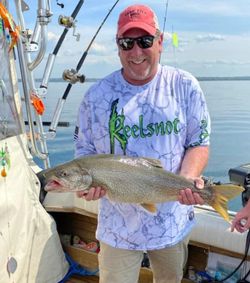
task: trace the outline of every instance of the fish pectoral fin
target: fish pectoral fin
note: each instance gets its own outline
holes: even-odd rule
[[[156,206],[154,205],[156,204],[148,203],[144,203],[140,204],[143,208],[152,213],[155,213],[157,210]]]

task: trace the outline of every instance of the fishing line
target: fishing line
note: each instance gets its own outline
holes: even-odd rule
[[[52,119],[51,126],[49,129],[50,132],[56,132],[56,130],[60,115],[61,114],[64,103],[65,103],[72,86],[73,83],[69,82],[67,86],[63,95],[62,98],[60,98],[57,104],[56,109],[54,113],[54,115]],[[82,66],[85,60],[89,50],[102,27],[113,10],[120,0],[117,0],[113,5],[107,14],[104,19],[101,23],[99,27],[91,40],[87,48],[82,55],[77,65],[76,70],[74,70],[74,72],[76,75]],[[85,79],[82,79],[82,83],[84,80]]]

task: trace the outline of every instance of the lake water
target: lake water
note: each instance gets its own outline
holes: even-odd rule
[[[209,163],[204,173],[205,176],[211,177],[214,181],[229,182],[228,171],[230,169],[246,163],[250,163],[250,81],[201,81],[200,84],[205,94],[211,117],[212,122],[211,149]],[[48,141],[48,147],[50,154],[51,165],[53,166],[73,158],[74,152],[73,133],[78,107],[84,93],[92,83],[86,83],[81,85],[79,84],[73,86],[64,106],[60,121],[65,121],[70,122],[70,126],[66,128],[57,128],[57,135],[55,140]],[[47,96],[45,100],[46,110],[43,121],[50,121],[57,101],[63,94],[67,85],[65,82],[50,82]],[[229,207],[232,210],[238,210],[241,206],[241,197],[230,202]]]

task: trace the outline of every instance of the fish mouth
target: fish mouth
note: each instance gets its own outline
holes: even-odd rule
[[[45,184],[44,190],[49,192],[50,191],[63,191],[68,190],[70,189],[65,189],[65,186],[60,181],[56,179],[51,179],[53,180],[49,180],[46,185]]]
[[[71,186],[70,185],[68,182],[63,182],[65,181],[55,178],[48,180],[47,184],[45,185],[44,190],[48,192],[76,192],[85,190],[87,188],[75,188]]]

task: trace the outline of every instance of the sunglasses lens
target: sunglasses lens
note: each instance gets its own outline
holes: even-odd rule
[[[122,50],[131,50],[134,46],[135,41],[136,41],[139,47],[143,49],[146,49],[152,47],[155,37],[150,35],[146,35],[148,36],[144,36],[136,38],[118,38],[117,43],[118,41],[118,44]]]
[[[129,50],[133,48],[135,40],[131,38],[122,38],[118,39],[118,44],[121,48],[121,49],[125,50]]]
[[[141,37],[137,39],[137,43],[140,48],[145,49],[152,47],[154,39],[154,36],[144,36],[142,37]]]

